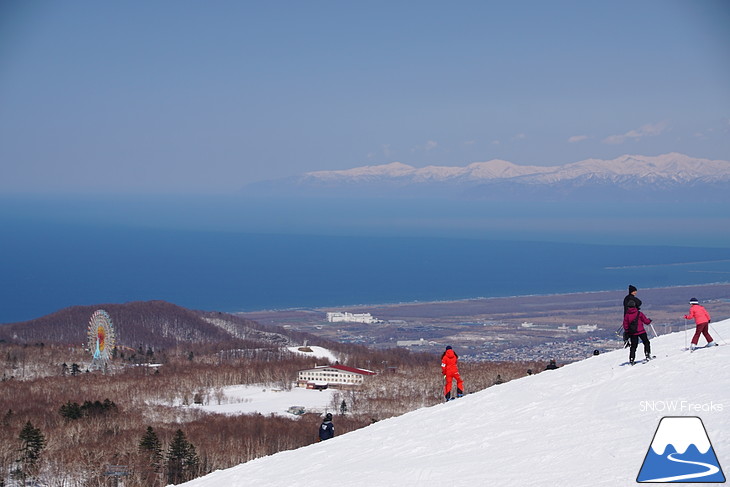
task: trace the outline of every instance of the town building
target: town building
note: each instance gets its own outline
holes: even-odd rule
[[[396,346],[399,347],[426,346],[435,344],[434,342],[426,340],[422,338],[418,340],[400,340],[396,341]]]
[[[379,323],[382,321],[375,318],[369,313],[360,313],[338,312],[326,312],[326,318],[328,322],[350,322],[371,324],[372,323]]]
[[[368,370],[336,364],[338,365],[334,365],[316,366],[312,368],[298,371],[297,387],[305,387],[309,389],[323,389],[328,387],[343,388],[359,386],[363,384],[365,377],[376,375],[374,372]]]

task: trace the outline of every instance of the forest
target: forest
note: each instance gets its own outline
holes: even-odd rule
[[[4,340],[0,342],[2,377],[0,388],[0,486],[41,485],[52,487],[121,485],[128,486],[160,486],[177,483],[280,451],[298,448],[318,441],[317,429],[321,416],[309,413],[299,417],[253,414],[234,416],[205,413],[185,405],[219,398],[226,386],[257,383],[265,387],[293,388],[298,370],[313,366],[311,358],[289,352],[286,348],[237,343],[230,349],[188,343],[165,349],[144,348],[116,350],[106,373],[88,370],[89,356],[83,346],[36,343],[14,344]],[[332,404],[339,436],[388,417],[442,402],[439,356],[398,349],[372,350],[356,345],[332,344],[342,364],[358,367],[368,363],[375,373],[359,390],[338,390]],[[504,382],[525,375],[528,369],[544,370],[544,363],[521,363],[463,362],[460,368],[471,393],[494,385],[498,378]],[[337,407],[344,398],[348,407],[344,412]]]

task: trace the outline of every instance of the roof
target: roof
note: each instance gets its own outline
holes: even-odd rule
[[[338,365],[331,365],[328,367],[350,372],[352,372],[364,375],[377,375],[373,372],[368,370],[351,367],[337,364]]]
[[[326,368],[337,369],[345,372],[356,373],[362,375],[376,375],[375,372],[363,369],[336,364],[336,365],[317,366],[313,368],[307,369],[300,371],[319,370]]]

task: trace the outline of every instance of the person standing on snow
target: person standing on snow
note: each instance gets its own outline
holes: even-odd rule
[[[628,311],[629,306],[628,305],[629,301],[633,301],[637,309],[641,309],[642,301],[636,296],[638,289],[634,286],[629,284],[628,289],[628,293],[623,302],[624,310],[624,317]]]
[[[627,301],[628,310],[624,317],[623,323],[624,333],[624,341],[628,340],[630,343],[629,364],[633,365],[635,360],[635,354],[640,338],[643,344],[646,360],[651,360],[651,355],[650,342],[644,326],[653,322],[643,314],[638,308],[634,300]]]
[[[708,330],[711,319],[709,314],[705,308],[699,304],[699,301],[694,297],[689,301],[690,309],[688,314],[683,317],[686,319],[694,319],[696,324],[696,330],[690,345],[690,349],[694,350],[697,346],[700,335],[703,335],[707,341],[707,346],[716,346],[717,344],[710,335]]]
[[[441,358],[441,372],[445,379],[444,392],[446,401],[452,400],[451,399],[452,382],[455,378],[457,382],[457,397],[463,397],[463,381],[459,375],[458,366],[458,355],[453,350],[451,346],[447,346]]]
[[[332,422],[332,413],[327,413],[319,428],[319,436],[320,442],[330,438],[334,437],[334,426]]]

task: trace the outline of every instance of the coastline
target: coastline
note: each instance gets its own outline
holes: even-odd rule
[[[458,348],[467,360],[518,361],[528,357],[532,360],[556,360],[560,363],[567,363],[587,357],[595,351],[603,352],[623,347],[619,332],[623,322],[623,301],[629,289],[555,294],[481,298],[458,300],[280,310],[238,314],[260,323],[308,333],[322,338],[344,343],[360,344],[382,349],[397,347],[435,353],[448,344]],[[698,298],[706,307],[715,322],[730,317],[730,283],[722,283],[642,289],[637,283],[642,312],[652,320],[652,337],[674,332],[694,330],[694,323],[684,319],[688,311],[690,298]],[[370,313],[376,321],[369,323],[345,322],[328,322],[325,315],[330,311]]]
[[[559,302],[573,308],[576,303],[593,304],[605,303],[609,307],[611,302],[620,303],[627,291],[623,290],[603,290],[562,293],[536,294],[510,296],[480,297],[449,300],[413,301],[367,304],[358,304],[335,306],[299,307],[235,312],[234,314],[247,317],[251,319],[298,314],[324,313],[332,311],[367,312],[390,316],[418,316],[422,317],[443,315],[446,309],[457,315],[463,316],[465,312],[479,314],[493,312],[502,313],[505,307],[514,308],[527,306],[531,308],[540,307],[550,307]],[[680,307],[684,308],[690,297],[696,297],[702,301],[730,300],[730,282],[719,282],[710,284],[682,285],[639,289],[639,294],[645,297],[645,309],[653,308],[658,311],[657,306]]]

